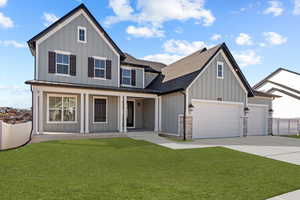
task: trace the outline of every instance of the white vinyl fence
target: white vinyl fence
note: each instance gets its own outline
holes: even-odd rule
[[[10,149],[13,148],[18,147],[24,144],[29,140],[31,132],[31,128],[32,128],[31,122],[24,123],[20,124],[13,124],[15,125],[5,123],[1,121],[0,122],[0,150]]]
[[[300,118],[293,119],[275,118],[273,120],[273,135],[296,135],[300,133]]]

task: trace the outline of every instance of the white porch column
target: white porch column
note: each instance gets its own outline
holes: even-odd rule
[[[88,134],[89,132],[89,95],[87,92],[85,95],[85,134]]]
[[[119,96],[118,99],[118,124],[119,132],[123,132],[123,104],[124,106],[123,100],[123,96]]]
[[[79,94],[81,95],[80,98],[81,96],[80,101],[80,133],[83,134],[84,132],[84,95],[83,93]]]
[[[125,132],[126,134],[127,130],[127,114],[128,116],[127,112],[128,114],[127,105],[127,96],[124,96],[123,98],[124,102],[123,100],[124,104],[124,115],[122,116],[124,116],[123,120],[124,118],[123,123],[124,127],[123,132]]]
[[[33,89],[32,92],[32,96],[33,100],[32,104],[33,120],[33,134],[38,134],[38,91],[35,89]]]
[[[39,134],[43,134],[43,125],[44,121],[43,119],[44,115],[43,110],[44,112],[43,99],[43,91],[39,91],[38,93],[39,99],[39,104],[38,108],[39,106],[38,112],[39,110],[38,119],[38,124],[39,122],[38,128],[39,126],[38,130]]]
[[[159,107],[159,120],[158,131],[161,132],[162,130],[162,97],[160,96],[158,97],[159,103],[158,101]]]
[[[157,132],[158,132],[159,120],[159,104],[158,106],[159,100],[157,96],[155,99],[155,124],[154,131]]]

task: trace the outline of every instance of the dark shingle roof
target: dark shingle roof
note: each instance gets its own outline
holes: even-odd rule
[[[161,72],[161,69],[165,67],[166,67],[166,65],[162,63],[158,62],[150,61],[139,59],[138,59],[127,53],[125,53],[125,59],[120,63],[125,64],[136,66],[139,67],[139,66],[145,68],[147,70],[147,68],[151,68],[147,71],[157,72]]]

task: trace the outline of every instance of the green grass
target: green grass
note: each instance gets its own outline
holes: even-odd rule
[[[288,135],[283,137],[288,137],[293,138],[300,139],[300,135]]]
[[[64,141],[55,141],[30,145],[16,150],[0,152],[0,200],[30,200],[34,199],[43,200],[91,200],[95,199],[106,200],[180,200],[184,199],[191,200],[263,200],[270,197],[295,190],[300,188],[300,167],[295,165],[268,159],[223,148],[212,148],[185,150],[172,150],[142,141],[137,141],[126,138],[117,138],[113,139],[99,139]]]

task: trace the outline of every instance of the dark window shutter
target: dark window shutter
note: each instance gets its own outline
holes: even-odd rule
[[[120,68],[120,84],[122,84],[122,68]]]
[[[106,79],[111,79],[112,78],[111,69],[112,61],[110,60],[106,60]]]
[[[136,70],[131,70],[131,74],[132,82],[131,81],[132,86],[136,86]]]
[[[70,55],[70,75],[72,76],[76,76],[76,55]]]
[[[94,77],[94,59],[91,57],[89,57],[88,60],[88,77]]]
[[[48,72],[51,73],[56,73],[56,53],[54,52],[48,52]]]

